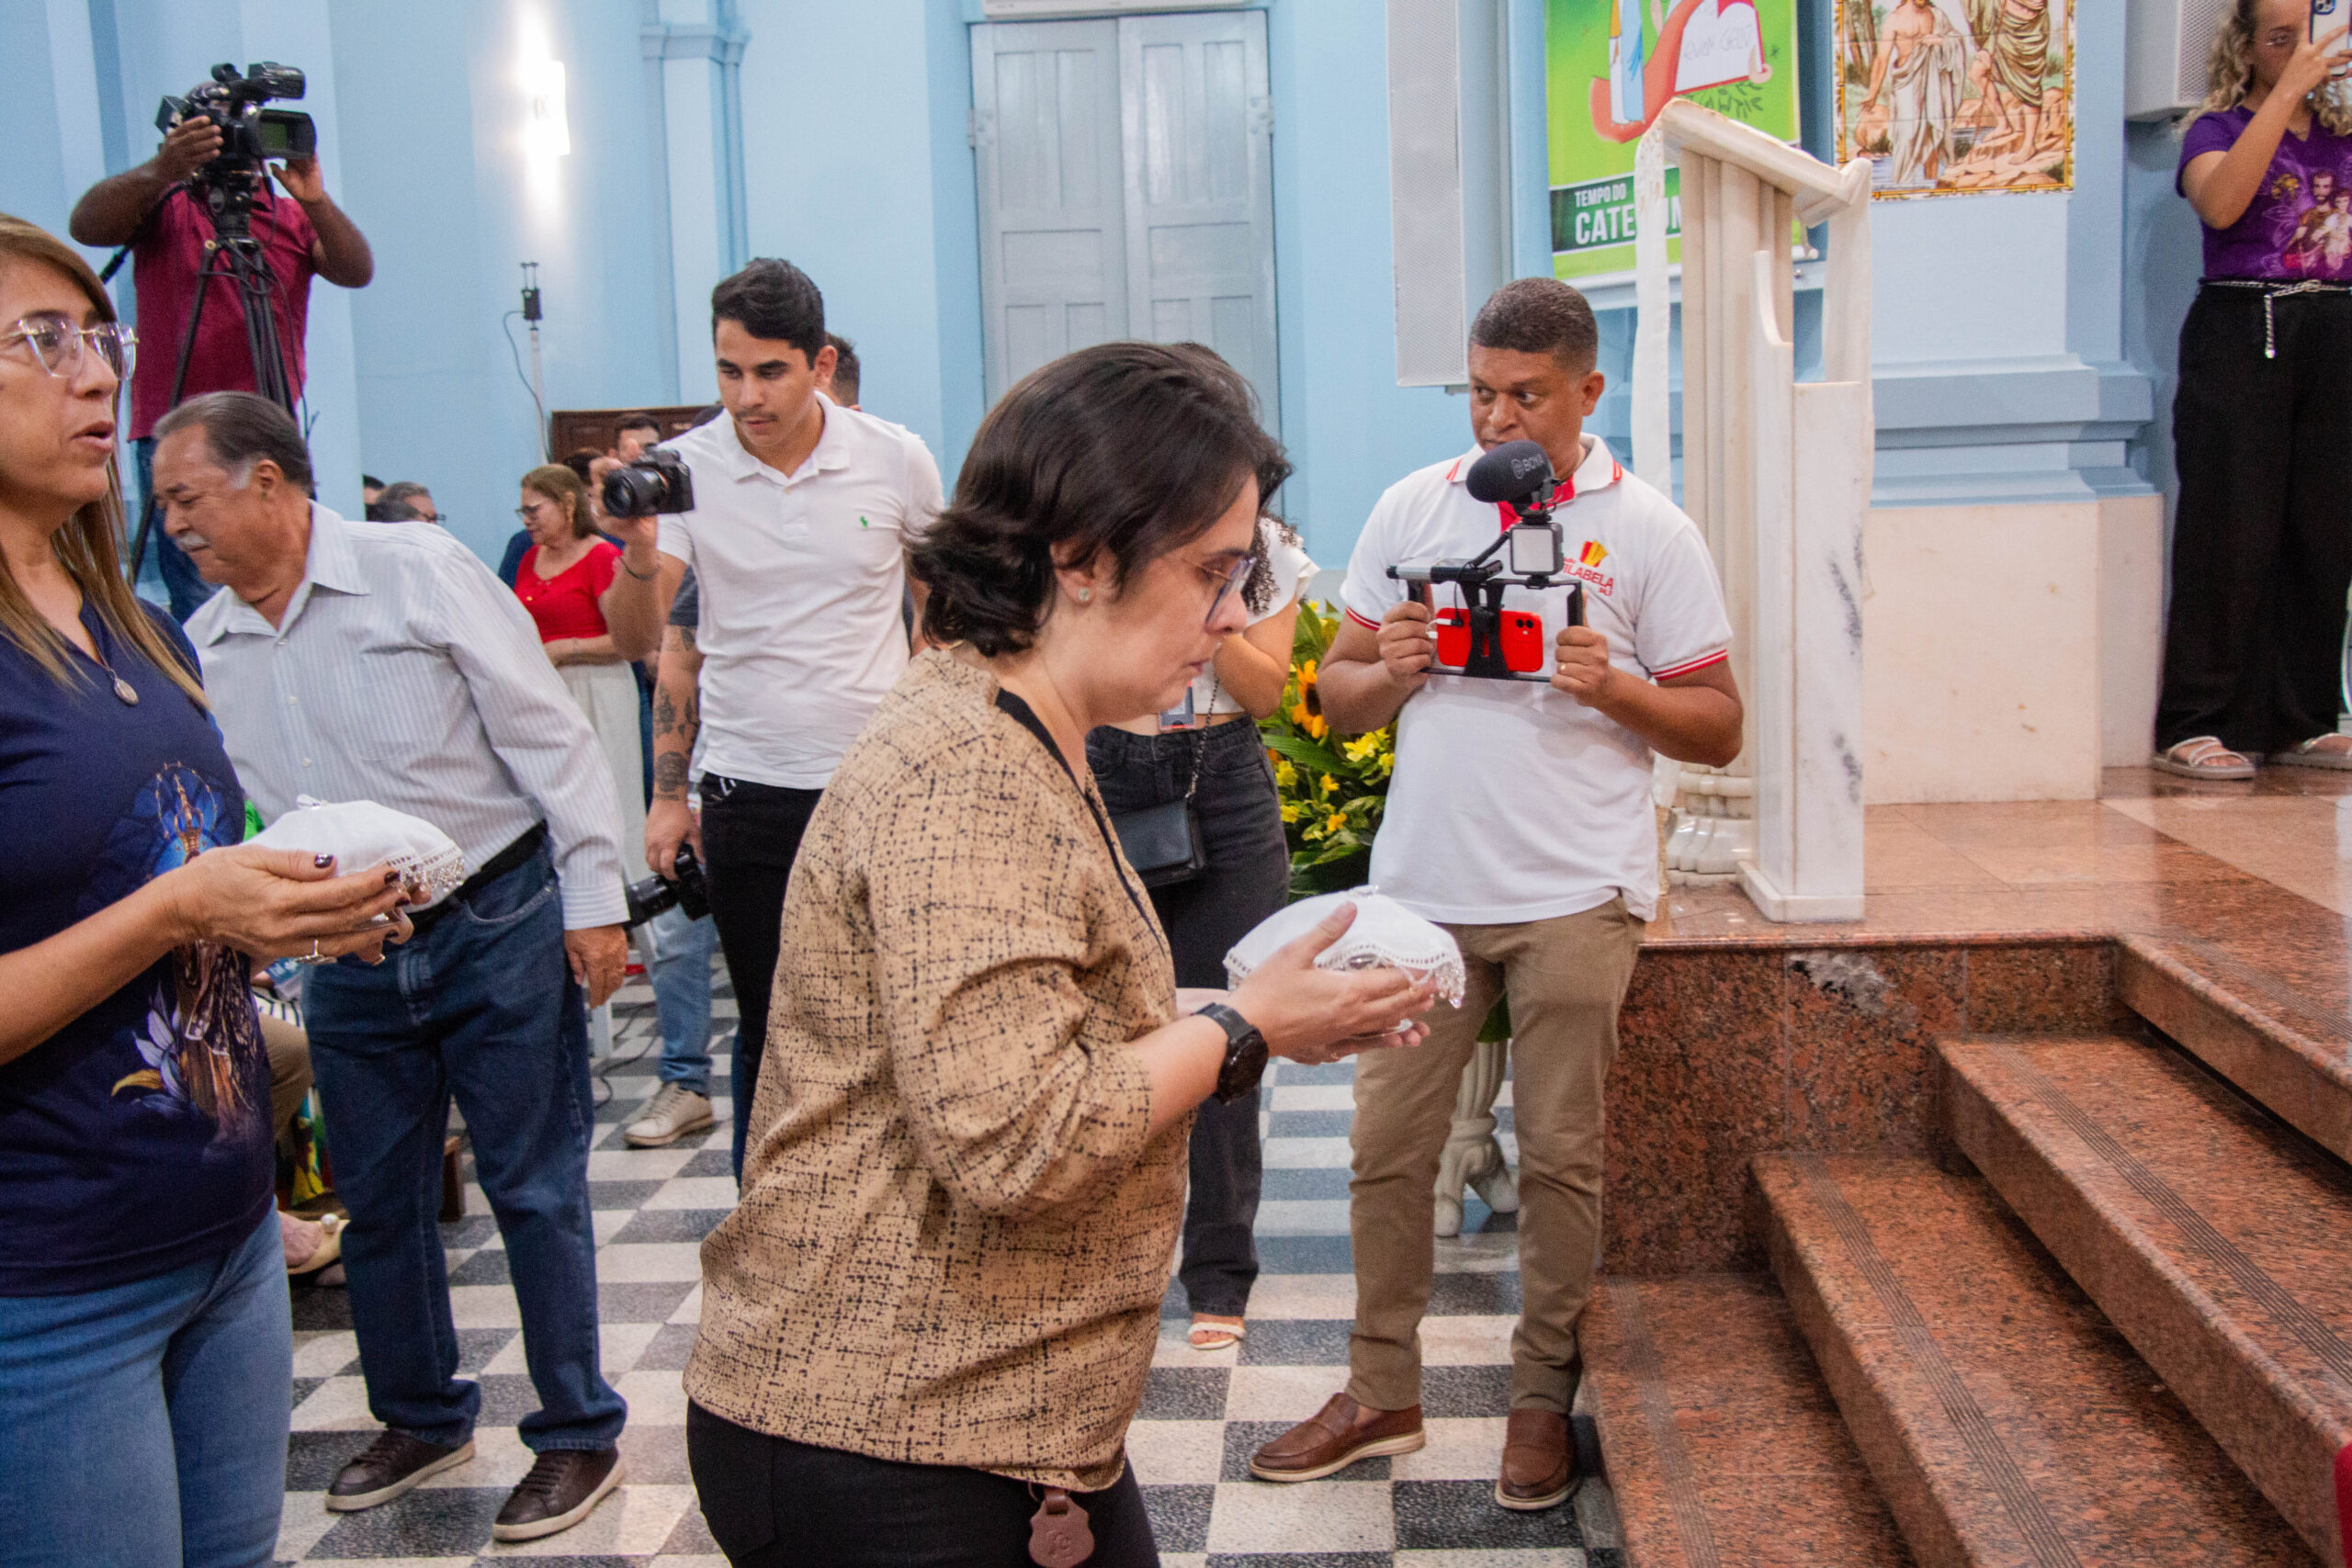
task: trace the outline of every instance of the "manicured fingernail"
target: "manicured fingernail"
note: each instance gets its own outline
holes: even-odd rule
[[[400,873],[396,870],[388,870],[384,876],[384,884],[389,886],[397,884],[400,879]]]
[[[314,865],[322,870],[333,867],[335,858],[333,854],[314,854]]]

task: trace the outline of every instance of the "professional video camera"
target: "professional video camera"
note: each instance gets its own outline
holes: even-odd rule
[[[1465,604],[1435,609],[1436,657],[1431,669],[1438,673],[1549,683],[1547,641],[1540,615],[1501,608],[1509,586],[1544,591],[1565,571],[1563,531],[1551,513],[1555,480],[1548,457],[1535,442],[1521,440],[1500,445],[1476,460],[1464,479],[1468,492],[1479,502],[1511,505],[1516,518],[1477,558],[1391,566],[1386,575],[1408,585],[1418,602],[1430,606],[1432,585],[1450,582],[1461,590]],[[1583,586],[1571,579],[1567,586],[1566,624],[1585,625]]]
[[[225,238],[243,231],[254,197],[261,190],[269,160],[312,157],[317,143],[314,121],[304,112],[260,107],[271,99],[300,99],[307,85],[301,70],[265,61],[252,64],[243,74],[229,62],[213,66],[210,81],[194,87],[185,97],[163,96],[156,118],[157,128],[167,133],[186,118],[201,114],[222,132],[221,151],[191,177],[190,183],[203,195],[218,232]]]
[[[695,508],[691,475],[683,459],[673,450],[658,447],[646,452],[638,461],[612,470],[605,478],[604,489],[605,509],[610,516],[624,517],[683,513]]]
[[[709,913],[708,890],[706,874],[690,845],[681,843],[672,863],[675,878],[665,878],[657,874],[625,887],[627,912],[623,925],[632,930],[673,907],[679,908],[689,919],[699,919]]]

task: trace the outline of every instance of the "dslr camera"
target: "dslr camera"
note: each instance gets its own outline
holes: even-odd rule
[[[634,930],[673,907],[680,908],[689,919],[699,919],[709,913],[708,891],[706,874],[690,844],[681,843],[673,861],[673,879],[656,874],[625,887],[627,912],[624,926]]]
[[[1540,445],[1525,440],[1502,444],[1478,458],[1464,478],[1473,499],[1509,506],[1513,519],[1478,557],[1391,566],[1386,575],[1407,584],[1418,603],[1430,606],[1435,584],[1457,586],[1464,604],[1434,609],[1435,673],[1549,683],[1546,640],[1541,615],[1501,607],[1507,587],[1546,590],[1565,572],[1563,528],[1553,518],[1555,475]],[[1567,625],[1584,626],[1583,584],[1572,580],[1568,584]]]
[[[214,65],[209,81],[192,88],[185,97],[164,96],[154,123],[166,134],[185,118],[201,114],[222,130],[222,150],[191,178],[220,213],[224,200],[246,210],[270,161],[314,156],[317,136],[312,118],[299,111],[262,108],[264,103],[276,99],[300,99],[307,87],[302,70],[264,61],[251,64],[243,74],[229,62]]]
[[[695,505],[690,470],[676,452],[658,446],[646,452],[639,460],[611,471],[605,478],[603,492],[605,511],[611,516],[628,517],[681,513],[693,510]]]

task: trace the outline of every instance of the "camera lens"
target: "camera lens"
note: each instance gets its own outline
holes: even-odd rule
[[[666,489],[660,473],[634,467],[616,469],[607,476],[605,484],[605,507],[611,515],[628,517],[649,515],[657,512]]]

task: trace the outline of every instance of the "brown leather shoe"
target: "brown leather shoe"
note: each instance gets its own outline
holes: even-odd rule
[[[475,1451],[471,1438],[455,1447],[435,1444],[389,1427],[379,1433],[368,1447],[339,1472],[322,1502],[327,1511],[348,1512],[370,1508],[397,1498],[433,1475],[471,1460]]]
[[[1314,1417],[1296,1426],[1261,1447],[1251,1458],[1250,1469],[1254,1477],[1273,1482],[1293,1483],[1323,1479],[1363,1459],[1415,1451],[1426,1444],[1419,1404],[1389,1412],[1370,1410],[1344,1393],[1335,1394]]]
[[[1509,1414],[1499,1476],[1495,1488],[1496,1502],[1505,1508],[1519,1511],[1538,1511],[1556,1506],[1569,1496],[1577,1482],[1576,1454],[1566,1416],[1531,1406],[1512,1409]]]
[[[624,1469],[616,1449],[589,1450],[552,1450],[537,1453],[532,1469],[514,1489],[492,1524],[492,1540],[503,1541],[528,1540],[557,1533],[581,1522],[623,1481]]]

